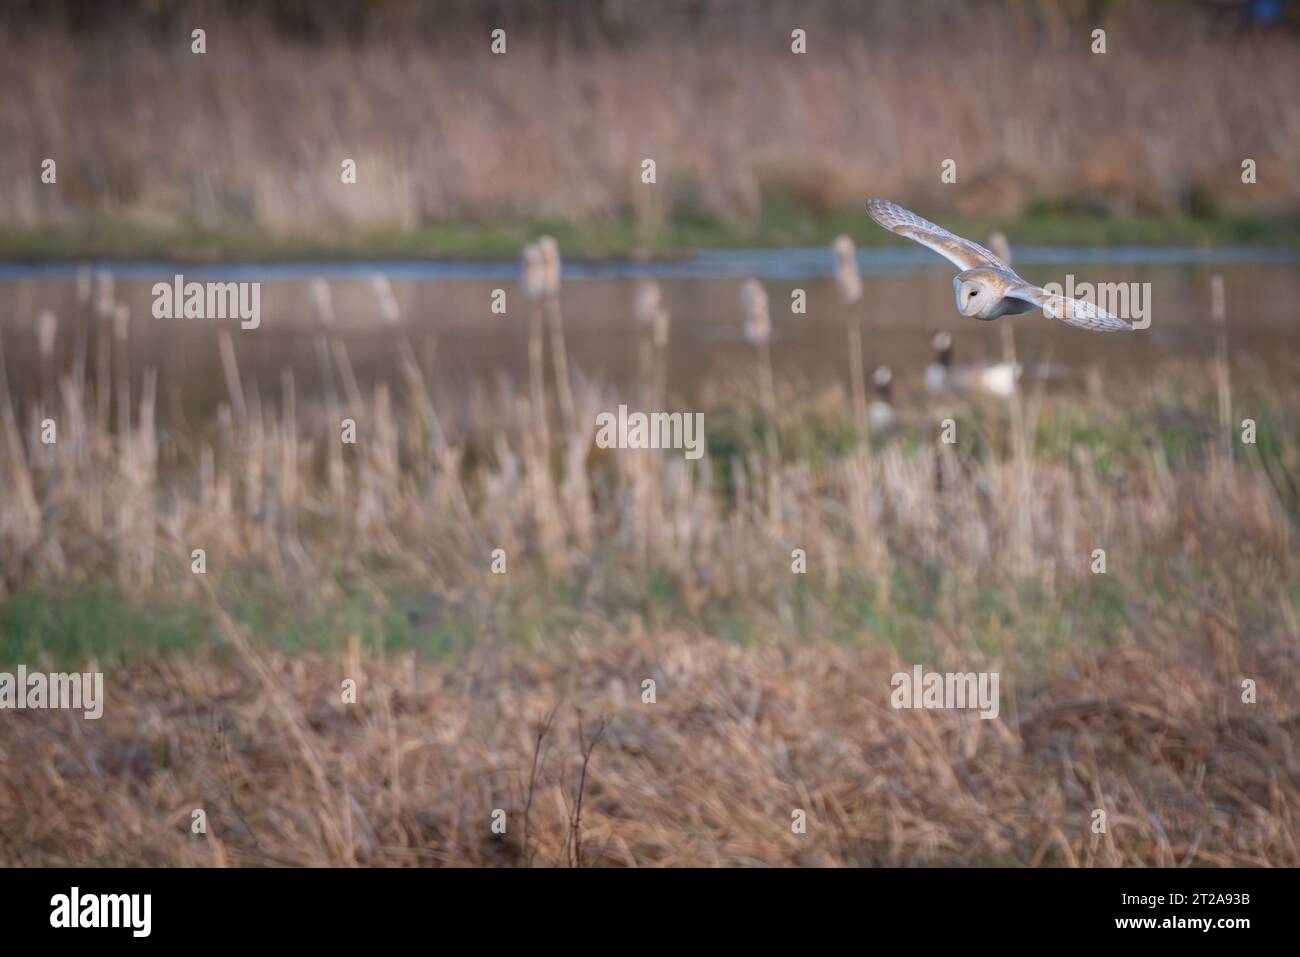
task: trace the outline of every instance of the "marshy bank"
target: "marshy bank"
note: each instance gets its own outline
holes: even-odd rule
[[[452,668],[364,650],[213,662],[208,655],[143,660],[112,672],[107,715],[74,735],[57,712],[6,715],[0,748],[0,862],[8,866],[795,866],[1295,866],[1299,768],[1295,764],[1297,660],[1280,649],[1245,645],[1219,615],[1208,607],[1106,651],[1073,651],[1032,689],[1017,682],[1003,691],[1003,716],[994,722],[955,712],[898,712],[888,706],[889,675],[906,664],[884,649],[809,643],[793,649],[743,648],[692,633],[637,629],[617,635],[587,632],[547,654],[484,652]],[[1253,707],[1228,692],[1243,674],[1268,675]],[[343,678],[357,681],[357,704],[339,703]],[[644,679],[658,683],[654,704],[641,700]],[[205,812],[206,833],[191,832],[196,808]],[[584,788],[577,788],[583,753],[590,755]],[[801,810],[807,831],[791,830]]]

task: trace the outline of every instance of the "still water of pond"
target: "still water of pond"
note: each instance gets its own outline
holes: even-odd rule
[[[513,262],[396,262],[204,266],[161,263],[95,264],[114,273],[116,298],[130,309],[129,353],[133,379],[152,366],[159,372],[160,393],[180,402],[190,422],[206,421],[227,394],[217,350],[218,328],[231,330],[241,375],[269,397],[278,394],[283,367],[292,368],[302,396],[319,387],[310,281],[324,277],[332,290],[336,333],[346,345],[362,390],[380,379],[399,383],[394,327],[382,323],[370,277],[388,276],[416,351],[425,360],[434,395],[451,409],[475,387],[495,388],[503,377],[522,384],[527,376],[527,307]],[[954,310],[951,280],[955,270],[923,249],[862,249],[864,363],[891,365],[901,393],[919,388],[935,330],[952,331],[959,360],[997,357],[1001,348],[1000,323],[1013,322],[1021,361],[1047,359],[1066,370],[1060,389],[1089,365],[1103,369],[1109,388],[1140,378],[1158,361],[1211,355],[1215,344],[1210,318],[1211,276],[1223,276],[1233,355],[1252,355],[1285,378],[1300,372],[1300,265],[1296,250],[1027,247],[1016,251],[1015,267],[1025,278],[1038,283],[1095,282],[1148,284],[1151,328],[1134,335],[1103,335],[1078,330],[1036,314],[988,324],[961,317]],[[676,407],[697,402],[707,385],[752,362],[752,350],[741,337],[740,281],[756,275],[768,293],[773,324],[772,355],[777,378],[809,390],[847,379],[844,317],[826,248],[710,252],[676,262],[565,263],[562,301],[572,365],[583,376],[630,398],[637,381],[636,285],[640,277],[656,278],[672,320],[667,385]],[[56,365],[66,369],[72,354],[70,327],[77,312],[74,265],[0,264],[0,328],[11,392],[22,400],[40,381],[35,319],[46,308],[60,317]],[[243,331],[236,320],[161,320],[152,317],[152,286],[181,273],[187,281],[261,282],[261,327]],[[495,289],[505,290],[506,315],[490,310]],[[806,314],[790,309],[796,289],[806,292]]]

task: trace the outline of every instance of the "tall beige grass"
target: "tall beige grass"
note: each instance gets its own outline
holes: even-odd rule
[[[1113,41],[1104,57],[1089,51],[1096,14],[1043,16],[1042,5],[867,5],[849,15],[832,3],[801,12],[815,52],[795,57],[781,15],[711,9],[649,17],[620,44],[595,40],[580,50],[512,30],[509,56],[489,57],[484,43],[451,40],[451,29],[326,39],[318,45],[290,42],[268,29],[238,29],[212,14],[210,32],[240,37],[199,56],[141,31],[65,33],[47,28],[23,39],[0,31],[0,109],[8,123],[0,165],[0,218],[13,227],[83,227],[93,215],[157,226],[246,224],[279,236],[347,236],[359,229],[407,229],[460,217],[548,217],[598,221],[642,211],[651,194],[635,175],[644,156],[660,157],[660,187],[652,193],[667,212],[707,213],[731,220],[756,216],[768,202],[788,198],[812,210],[856,209],[865,195],[887,195],[915,207],[942,203],[969,214],[1017,215],[1034,199],[1071,202],[1121,215],[1188,209],[1197,196],[1236,211],[1295,210],[1300,202],[1300,175],[1287,159],[1300,153],[1300,102],[1291,94],[1300,51],[1287,36],[1236,38],[1185,5],[1113,5],[1102,20]],[[971,49],[1016,65],[969,81]],[[59,189],[47,188],[31,173],[58,143]],[[339,188],[339,161],[354,157],[362,173],[355,185]],[[958,184],[940,187],[937,165],[948,156],[958,162]],[[1246,154],[1258,162],[1259,183],[1242,185],[1239,165]],[[974,117],[1004,117],[1005,123],[972,122]],[[432,56],[423,45],[447,38]]]
[[[552,357],[555,379],[555,387],[565,436],[571,435],[576,428],[574,393],[569,370],[567,342],[564,333],[563,313],[561,307],[561,280],[562,264],[558,245],[554,237],[544,236],[539,240],[537,245],[541,256],[544,292],[544,304],[550,336]]]
[[[867,423],[866,384],[862,354],[862,328],[861,303],[863,288],[857,265],[855,245],[850,237],[842,235],[833,240],[832,251],[835,261],[835,277],[844,311],[848,343],[851,394],[855,421],[860,438],[866,436],[868,431]]]

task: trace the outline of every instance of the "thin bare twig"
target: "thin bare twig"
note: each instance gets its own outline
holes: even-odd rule
[[[608,719],[603,716],[594,736],[588,743],[583,732],[583,718],[581,709],[577,709],[579,748],[582,759],[575,797],[574,812],[571,822],[572,846],[572,867],[581,867],[581,814],[587,776],[592,754],[608,728]]]
[[[530,845],[530,814],[539,775],[545,764],[545,755],[544,742],[551,729],[558,705],[545,714],[539,716],[535,726],[535,740],[534,749],[525,796],[523,832],[523,849],[525,866],[531,866],[533,857]]]

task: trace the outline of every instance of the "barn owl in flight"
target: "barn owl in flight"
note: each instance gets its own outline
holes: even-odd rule
[[[1089,302],[1053,294],[1022,279],[994,254],[980,245],[956,235],[889,201],[875,198],[867,200],[867,211],[874,220],[889,231],[913,240],[939,253],[963,270],[953,280],[957,309],[962,315],[986,321],[1040,309],[1047,315],[1077,327],[1097,332],[1132,331],[1131,325]]]

